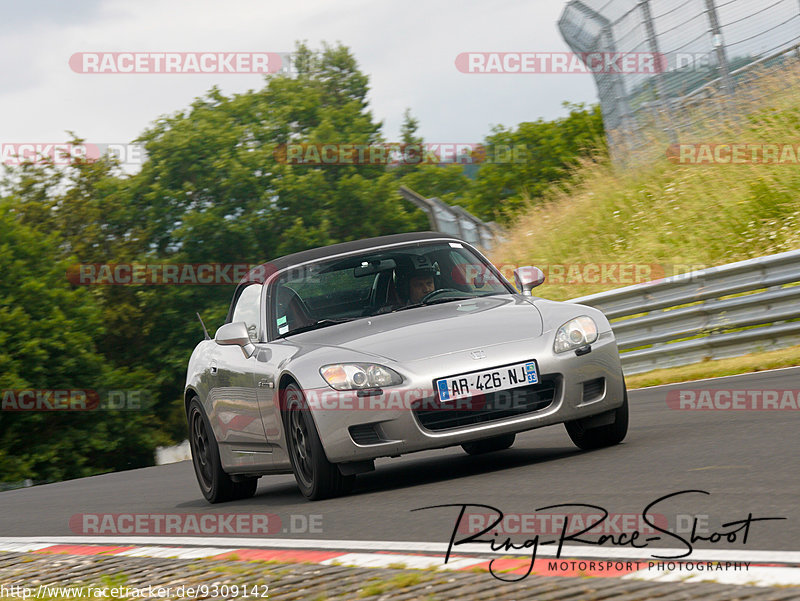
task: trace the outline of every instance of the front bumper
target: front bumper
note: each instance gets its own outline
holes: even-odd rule
[[[354,392],[338,393],[328,388],[305,391],[327,458],[333,463],[359,461],[457,445],[471,441],[509,433],[515,433],[603,413],[618,407],[623,403],[624,383],[616,342],[611,332],[605,332],[592,346],[591,352],[578,357],[574,351],[556,354],[552,350],[552,342],[548,336],[495,346],[481,347],[486,356],[479,364],[470,357],[471,349],[408,364],[390,366],[407,379],[402,386],[385,389],[382,395],[360,397]],[[434,403],[433,380],[447,375],[536,359],[540,380],[555,383],[553,399],[541,409],[534,407],[514,415],[507,412],[499,419],[433,430],[423,426],[417,413],[411,407],[422,401],[429,408]],[[470,408],[465,405],[460,409],[470,415]]]

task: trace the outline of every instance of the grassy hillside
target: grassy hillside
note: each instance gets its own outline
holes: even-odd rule
[[[510,229],[507,242],[495,249],[491,257],[495,264],[531,264],[543,266],[551,280],[536,291],[541,296],[563,300],[636,282],[636,276],[625,278],[621,284],[600,276],[601,282],[587,283],[586,278],[596,277],[599,269],[619,264],[630,269],[651,270],[655,277],[688,271],[688,267],[712,266],[800,247],[800,156],[795,164],[774,165],[756,164],[700,165],[671,163],[667,158],[667,143],[655,141],[661,145],[660,158],[650,164],[625,170],[613,167],[606,161],[586,162],[579,166],[569,190],[551,190],[544,203],[530,203]],[[766,80],[760,87],[758,97],[749,95],[748,118],[735,125],[706,122],[693,138],[683,137],[681,143],[704,143],[793,144],[796,151],[800,142],[800,89],[796,77],[789,87],[785,73],[780,82]]]

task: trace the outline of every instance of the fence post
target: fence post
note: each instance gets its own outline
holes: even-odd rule
[[[639,133],[637,125],[633,118],[630,107],[628,94],[625,87],[622,74],[616,73],[599,76],[611,78],[616,106],[619,113],[619,129],[616,133],[618,137],[616,144],[624,144],[626,148],[624,159],[626,162],[631,160],[634,145],[633,140]],[[602,27],[602,32],[598,39],[602,41],[600,52],[615,55],[618,51],[610,22]]]
[[[722,81],[726,92],[731,95],[734,91],[734,84],[730,74],[730,69],[724,44],[715,3],[715,0],[705,0],[706,6],[706,11],[708,15],[712,36],[712,43],[714,47],[720,71]]]
[[[657,68],[654,77],[656,98],[659,104],[665,108],[667,119],[667,126],[665,127],[671,144],[678,144],[677,134],[675,129],[672,102],[667,93],[664,81],[664,72],[666,65],[662,60],[657,36],[655,30],[654,23],[650,6],[650,0],[639,0],[639,4],[642,14],[646,30],[648,44],[651,52],[655,56]]]
[[[593,72],[603,110],[603,118],[609,150],[614,162],[623,164],[631,160],[632,138],[640,133],[632,116],[629,104],[629,99],[621,73],[613,73]],[[596,52],[613,54],[617,52],[611,21],[607,18],[580,0],[570,0],[558,24],[563,37],[572,50],[579,53],[591,53]],[[583,18],[591,22],[597,27],[591,40],[582,35],[581,27],[567,19],[567,9],[580,13]]]

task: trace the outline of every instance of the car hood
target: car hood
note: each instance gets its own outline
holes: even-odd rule
[[[451,302],[375,316],[292,336],[286,339],[310,352],[313,347],[336,347],[401,362],[427,359],[451,353],[538,337],[542,334],[542,319],[539,311],[532,302],[518,295],[500,295],[490,297]]]

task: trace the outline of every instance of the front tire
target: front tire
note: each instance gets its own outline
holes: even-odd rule
[[[465,443],[461,445],[464,451],[471,455],[478,455],[507,449],[511,447],[515,441],[516,434],[512,433],[481,440]]]
[[[574,444],[583,450],[593,450],[619,444],[626,436],[629,423],[629,414],[627,390],[624,387],[623,404],[614,411],[614,422],[604,426],[589,428],[584,427],[584,420],[576,420],[565,423],[566,430]]]
[[[284,422],[289,456],[297,484],[302,494],[310,500],[318,500],[342,495],[352,490],[356,476],[343,476],[336,465],[328,461],[312,417],[306,403],[301,389],[295,384],[290,384],[283,391]]]
[[[197,480],[204,497],[212,504],[252,497],[256,493],[258,477],[249,477],[235,482],[222,468],[218,445],[212,429],[198,398],[195,396],[190,402],[187,414],[189,427],[191,454]]]

